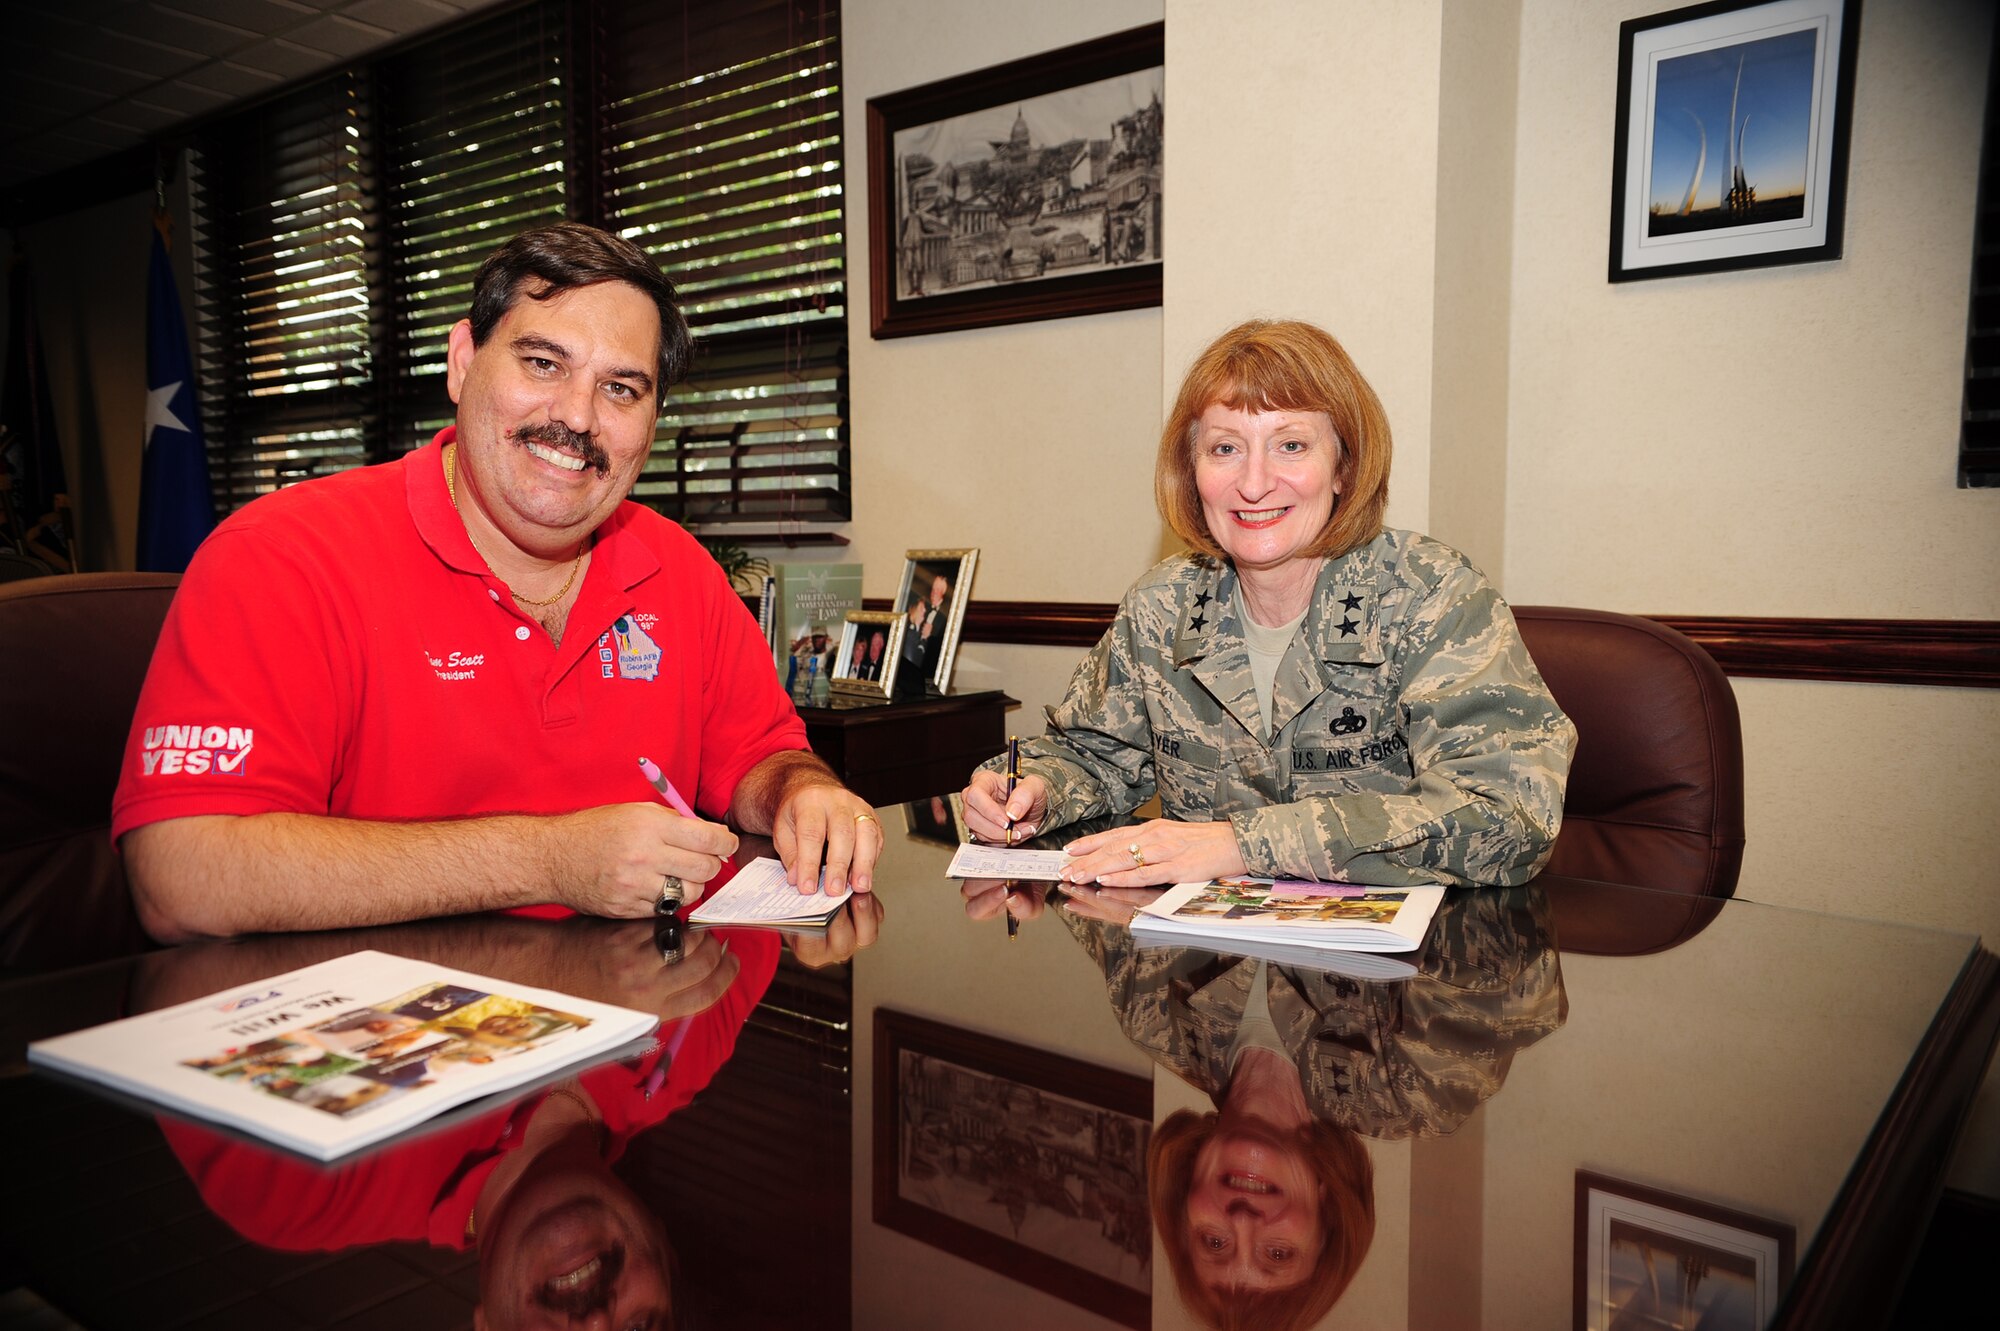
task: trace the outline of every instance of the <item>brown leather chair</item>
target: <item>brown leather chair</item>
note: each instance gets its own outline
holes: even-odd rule
[[[1513,611],[1530,652],[1554,696],[1579,729],[1578,747],[1567,786],[1562,827],[1546,876],[1650,887],[1692,898],[1682,906],[1663,900],[1640,928],[1627,895],[1552,891],[1563,944],[1575,951],[1648,952],[1681,942],[1713,918],[1717,899],[1733,895],[1745,846],[1741,724],[1731,685],[1711,656],[1684,635],[1641,616],[1563,607],[1517,606]]]
[[[0,583],[0,680],[7,681],[9,712],[0,743],[0,969],[22,973],[137,952],[150,946],[133,908],[121,861],[109,838],[110,807],[128,731],[157,637],[179,579],[172,574],[86,573]]]

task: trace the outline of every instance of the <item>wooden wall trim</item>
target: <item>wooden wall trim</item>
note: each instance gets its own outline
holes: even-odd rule
[[[1849,619],[1648,615],[1699,643],[1731,676],[1984,688],[2000,688],[2000,621]],[[1095,643],[1114,618],[1116,604],[974,600],[968,607],[963,640],[1004,644],[1087,647]],[[890,609],[888,599],[869,599],[868,609]]]

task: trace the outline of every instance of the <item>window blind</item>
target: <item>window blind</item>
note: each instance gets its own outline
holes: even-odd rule
[[[454,417],[444,380],[448,331],[470,308],[473,277],[486,255],[520,230],[564,218],[566,209],[567,28],[561,4],[535,4],[458,29],[383,64],[379,72],[385,193],[384,247],[388,272],[392,431],[386,447],[392,457],[420,446]]]
[[[601,185],[604,224],[654,253],[675,282],[698,343],[690,379],[671,399],[636,496],[688,524],[839,521],[851,515],[848,455],[838,11],[834,2],[687,0],[682,4],[630,3],[611,6],[599,56]]]
[[[376,420],[368,221],[373,205],[367,157],[371,125],[367,96],[360,80],[344,72],[212,128],[194,143],[191,174],[196,220],[204,422],[217,501],[228,510],[289,482],[351,467],[367,460],[367,437]]]
[[[402,454],[453,418],[444,379],[448,329],[467,312],[477,265],[509,235],[567,215],[607,226],[649,250],[673,279],[697,338],[692,379],[670,395],[636,497],[687,523],[844,521],[851,513],[848,452],[838,15],[836,0],[680,0],[537,0],[465,21],[403,50],[222,121],[202,138],[197,206],[211,274],[202,287],[205,389],[220,497],[228,509],[290,481]]]

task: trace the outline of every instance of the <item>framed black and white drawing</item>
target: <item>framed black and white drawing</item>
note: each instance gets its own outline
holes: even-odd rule
[[[1146,1192],[1146,1153],[1151,1137],[1151,1086],[1147,1079],[902,1013],[878,1008],[874,1026],[873,1219],[878,1223],[1133,1328],[1150,1327],[1152,1234]]]
[[[1859,0],[1719,0],[1628,21],[1621,25],[1609,273],[1612,282],[1837,259],[1841,254]]]
[[[1155,24],[867,101],[871,334],[882,338],[1159,305],[1162,277],[1164,28]]]

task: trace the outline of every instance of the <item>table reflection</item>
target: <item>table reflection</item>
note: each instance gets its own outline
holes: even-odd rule
[[[1502,1086],[1516,1053],[1561,1027],[1568,1010],[1546,897],[1530,888],[1448,895],[1410,978],[1382,981],[1344,973],[1337,953],[1323,970],[1185,948],[1139,946],[1122,924],[1061,911],[1071,931],[1103,973],[1109,999],[1125,1035],[1161,1065],[1210,1097],[1214,1112],[1175,1111],[1156,1127],[1148,1161],[1151,1211],[1178,1293],[1190,1312],[1207,1325],[1308,1326],[1332,1308],[1366,1257],[1376,1227],[1372,1166],[1360,1140],[1448,1135]]]
[[[334,1167],[321,1165],[210,1127],[162,1116],[160,1129],[206,1205],[242,1237],[270,1249],[327,1252],[396,1240],[478,1253],[479,1324],[497,1329],[609,1318],[612,1325],[672,1325],[679,1298],[677,1265],[665,1223],[613,1169],[635,1137],[656,1130],[711,1082],[735,1048],[738,1033],[771,984],[782,943],[776,932],[752,929],[690,930],[672,960],[662,959],[652,924],[488,918],[396,930],[386,939],[400,950],[469,968],[467,954],[481,954],[509,979],[660,1014],[648,1048],[635,1056],[593,1067],[498,1105],[488,1105]],[[278,938],[185,949],[149,958],[137,990],[144,1008],[176,1001],[187,991],[212,992],[225,974],[249,977],[282,972],[316,946],[337,955],[369,944],[365,938],[346,934],[309,939]]]

